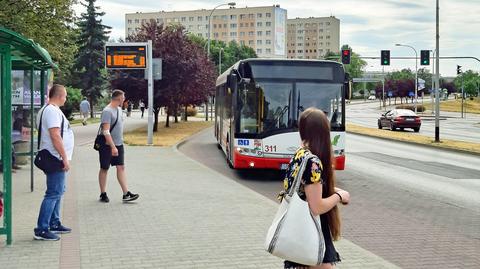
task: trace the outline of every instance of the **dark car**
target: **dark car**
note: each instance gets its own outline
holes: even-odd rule
[[[383,129],[384,127],[388,127],[393,131],[399,128],[402,130],[405,128],[412,128],[415,132],[419,132],[421,125],[421,121],[420,117],[416,115],[413,111],[406,109],[393,109],[381,115],[381,116],[378,120],[378,128]]]

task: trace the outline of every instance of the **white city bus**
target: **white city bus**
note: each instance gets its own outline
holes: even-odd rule
[[[286,169],[290,159],[300,144],[300,140],[297,123],[300,113],[308,107],[315,107],[324,111],[331,122],[331,136],[335,158],[335,168],[342,171],[345,166],[345,98],[349,93],[348,79],[343,67],[340,63],[330,61],[281,59],[246,59],[238,62],[218,77],[216,84],[215,107],[215,135],[219,147],[224,151],[228,164],[235,169],[251,168]]]

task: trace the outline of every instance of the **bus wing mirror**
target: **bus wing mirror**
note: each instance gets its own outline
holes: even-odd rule
[[[235,91],[237,88],[238,83],[237,79],[237,75],[235,74],[229,74],[227,77],[227,84],[228,88],[229,88],[233,91]]]
[[[350,80],[350,76],[349,73],[345,73],[344,88],[344,94],[345,94],[344,98],[347,99],[351,99],[351,89],[352,85]]]

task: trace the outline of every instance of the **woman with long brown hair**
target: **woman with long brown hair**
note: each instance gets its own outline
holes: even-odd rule
[[[290,189],[297,173],[304,158],[309,157],[302,178],[300,189],[298,193],[300,197],[308,202],[312,214],[320,216],[325,244],[325,253],[323,262],[320,266],[312,267],[285,260],[284,269],[316,268],[325,269],[334,268],[335,264],[340,261],[340,257],[332,242],[340,239],[340,218],[337,203],[349,204],[350,194],[346,191],[335,187],[335,179],[333,163],[333,155],[330,137],[330,127],[329,122],[326,116],[322,111],[315,108],[308,108],[300,115],[299,122],[299,129],[302,145],[296,152],[289,165],[284,182],[284,186],[287,193]]]

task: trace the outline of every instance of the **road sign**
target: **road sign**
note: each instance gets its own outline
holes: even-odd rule
[[[413,97],[414,96],[414,92],[412,91],[411,90],[408,94],[409,97]]]
[[[392,97],[393,96],[393,92],[392,91],[388,91],[388,95],[387,93],[388,97]]]
[[[139,43],[107,43],[105,49],[105,54],[106,68],[113,69],[143,69],[147,68],[147,44]]]

